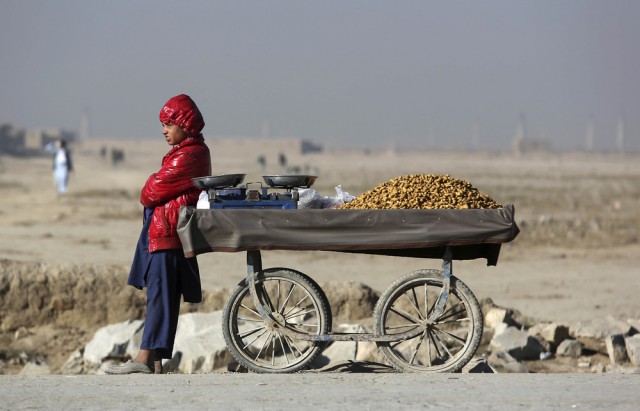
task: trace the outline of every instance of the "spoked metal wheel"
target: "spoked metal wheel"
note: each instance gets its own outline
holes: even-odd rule
[[[426,372],[453,372],[459,370],[472,358],[481,340],[483,328],[482,314],[478,301],[468,287],[460,280],[452,276],[450,280],[450,289],[447,303],[441,315],[437,318],[428,320],[435,307],[443,285],[443,275],[441,270],[419,270],[406,275],[398,280],[385,291],[377,303],[374,312],[374,328],[376,335],[389,335],[405,333],[420,328],[424,330],[416,336],[409,339],[392,342],[377,342],[378,347],[392,366],[401,371]]]
[[[304,274],[290,269],[272,268],[259,273],[256,280],[256,291],[264,307],[268,311],[273,322],[267,321],[261,316],[252,299],[248,282],[244,280],[233,291],[225,304],[223,315],[223,333],[229,351],[237,361],[251,371],[261,373],[282,373],[299,371],[305,368],[324,348],[324,343],[295,338],[289,331],[313,335],[328,334],[331,329],[331,316],[329,304],[325,295],[316,283]]]

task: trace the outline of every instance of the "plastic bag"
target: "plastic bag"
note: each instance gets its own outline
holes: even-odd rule
[[[304,208],[325,209],[334,209],[341,208],[346,203],[353,200],[355,197],[342,190],[341,184],[335,187],[336,191],[336,196],[321,196],[316,190],[311,188],[298,190],[299,195],[298,208],[300,209]]]
[[[343,205],[355,199],[356,197],[351,195],[347,192],[342,190],[342,189],[341,185],[339,185],[335,187],[338,199],[342,200],[343,204]]]
[[[342,190],[341,184],[335,187],[336,192],[336,196],[331,196],[323,197],[322,208],[336,209],[340,208],[346,203],[353,200],[355,198],[348,193]]]
[[[298,209],[315,208],[322,208],[322,198],[315,189],[309,188],[304,189],[298,189],[299,198],[298,203]]]

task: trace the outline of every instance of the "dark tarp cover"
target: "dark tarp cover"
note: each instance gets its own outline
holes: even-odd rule
[[[182,207],[178,223],[178,233],[186,256],[190,257],[207,252],[234,252],[252,250],[315,250],[353,252],[426,258],[443,258],[446,246],[452,246],[452,259],[459,260],[486,258],[488,265],[496,265],[501,244],[512,241],[520,232],[515,222],[513,204],[499,209],[466,209],[432,210],[396,209],[374,210],[306,209],[289,210],[271,209],[197,209],[193,207]]]

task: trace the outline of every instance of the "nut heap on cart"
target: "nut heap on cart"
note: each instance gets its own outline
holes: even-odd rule
[[[392,179],[362,194],[352,201],[344,205],[343,209],[491,209],[502,208],[502,204],[499,204],[490,197],[481,193],[468,182],[460,179],[453,178],[448,175],[430,174],[411,174]]]

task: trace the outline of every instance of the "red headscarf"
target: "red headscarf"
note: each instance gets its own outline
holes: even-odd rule
[[[161,123],[171,123],[177,125],[188,134],[194,136],[199,134],[204,127],[205,123],[202,115],[193,100],[187,94],[181,94],[169,99],[160,112],[159,116]]]

